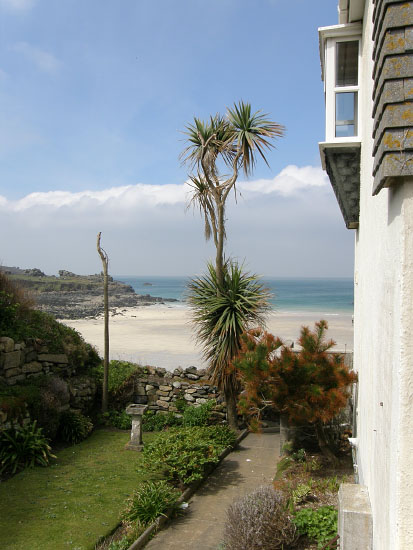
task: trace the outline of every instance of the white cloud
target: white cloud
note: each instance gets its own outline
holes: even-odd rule
[[[162,205],[173,205],[186,202],[190,193],[188,185],[182,184],[155,185],[138,184],[110,188],[100,191],[91,191],[87,190],[75,193],[68,191],[56,191],[32,193],[16,201],[6,201],[7,208],[17,212],[39,207],[50,209],[65,207],[75,208],[82,205],[83,210],[88,204],[91,208],[104,207],[114,211],[133,211],[137,209]],[[238,186],[243,195],[247,199],[249,195],[255,196],[272,194],[284,196],[296,196],[304,189],[326,187],[329,180],[321,168],[309,166],[301,167],[290,165],[285,168],[274,178],[240,182]]]
[[[284,196],[291,196],[306,188],[317,187],[323,187],[328,185],[328,178],[325,172],[319,167],[307,166],[303,167],[299,167],[295,165],[288,165],[276,176],[272,180],[264,179],[248,182],[242,182],[239,186],[240,190],[245,194],[245,192],[266,194],[274,192]]]
[[[41,49],[26,42],[22,41],[14,44],[12,48],[15,51],[22,54],[38,68],[44,72],[51,73],[55,73],[59,68],[61,64],[59,60],[52,54]]]
[[[0,235],[6,236],[0,243],[0,262],[4,265],[19,265],[23,267],[38,267],[49,273],[56,273],[60,268],[82,273],[95,272],[100,269],[100,261],[95,248],[96,236],[99,231],[103,232],[104,245],[110,256],[112,274],[185,275],[202,272],[206,259],[214,257],[213,244],[204,242],[202,219],[198,212],[187,212],[185,206],[188,196],[188,185],[152,185],[138,184],[114,187],[99,191],[32,193],[15,202],[0,195]],[[346,229],[331,188],[324,185],[324,177],[319,168],[289,166],[272,180],[253,181],[240,184],[243,189],[243,198],[236,205],[232,196],[227,209],[227,253],[246,261],[247,267],[255,272],[275,276],[344,276],[352,274],[353,234]],[[286,195],[286,185],[291,191]]]
[[[0,7],[5,7],[3,8],[10,10],[8,11],[21,12],[19,13],[25,12],[31,9],[34,5],[35,1],[33,0],[0,0]]]

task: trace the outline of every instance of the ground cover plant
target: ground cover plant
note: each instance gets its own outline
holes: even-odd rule
[[[157,435],[156,439],[143,449],[141,468],[157,477],[161,477],[182,488],[190,483],[202,479],[208,467],[218,463],[220,453],[227,447],[234,444],[236,440],[236,433],[226,426],[206,426],[200,427],[173,428]]]
[[[352,482],[353,478],[352,466],[350,457],[342,458],[340,462],[332,464],[321,453],[313,454],[301,448],[284,456],[277,465],[277,473],[273,484],[275,489],[283,494],[300,537],[293,549],[310,550],[321,549],[330,541],[334,540],[337,533],[337,496],[340,484],[344,482]],[[333,541],[332,548],[336,548]]]
[[[48,468],[40,468],[26,469],[12,478],[0,484],[0,547],[10,550],[22,550],[28,548],[35,550],[52,550],[70,548],[80,550],[90,550],[101,536],[109,534],[117,525],[126,500],[147,476],[136,473],[136,463],[141,459],[139,454],[124,450],[125,445],[129,439],[128,433],[118,431],[96,430],[90,437],[73,447],[68,447],[56,453],[57,457]],[[148,443],[155,435],[146,433],[143,440]]]

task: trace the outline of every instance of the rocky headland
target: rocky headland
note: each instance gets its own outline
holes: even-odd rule
[[[36,309],[50,313],[59,319],[71,319],[92,318],[103,314],[103,274],[85,275],[78,275],[66,270],[60,270],[58,276],[50,276],[45,274],[39,269],[23,269],[12,267],[1,266],[0,269],[6,273],[10,278],[28,291],[34,299]],[[178,300],[137,294],[130,285],[117,281],[109,277],[109,305],[112,310],[120,308],[151,305],[155,303],[174,302]]]

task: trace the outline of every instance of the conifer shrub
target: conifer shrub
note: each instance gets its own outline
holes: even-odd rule
[[[287,507],[284,496],[279,492],[268,486],[261,486],[251,493],[236,501],[229,507],[224,532],[224,544],[225,550],[281,550],[289,547],[297,538],[297,531]]]
[[[239,402],[239,410],[247,419],[252,428],[256,428],[260,425],[263,408],[269,405],[288,417],[288,421],[293,425],[314,427],[320,449],[329,459],[334,460],[334,454],[329,447],[324,428],[345,406],[349,397],[351,384],[357,380],[357,376],[345,365],[343,355],[329,352],[335,344],[334,340],[325,341],[325,332],[328,328],[327,321],[316,322],[314,332],[307,327],[302,327],[299,342],[301,349],[297,352],[284,345],[280,339],[260,329],[253,330],[244,335],[240,354],[232,363],[245,390],[241,395]]]

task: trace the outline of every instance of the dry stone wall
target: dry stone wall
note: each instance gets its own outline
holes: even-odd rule
[[[85,412],[91,409],[95,399],[97,388],[94,378],[83,375],[76,375],[76,369],[71,365],[67,354],[50,354],[48,349],[33,339],[23,342],[15,342],[11,337],[0,337],[0,383],[11,386],[39,376],[45,375],[58,377],[66,387],[69,399],[65,408]],[[16,420],[10,418],[6,411],[0,409],[0,429],[6,429],[17,423],[21,425],[22,419]],[[23,417],[23,423],[30,421],[28,413]]]
[[[135,376],[131,377],[121,388],[115,396],[115,406],[120,409],[131,403],[136,403],[148,405],[148,409],[158,414],[169,412],[179,412],[179,403],[185,401],[187,405],[198,406],[213,398],[216,402],[214,414],[218,418],[224,419],[226,407],[218,388],[212,384],[209,377],[204,369],[199,370],[195,367],[178,368],[171,372],[164,368],[148,367],[140,367],[136,372]]]

